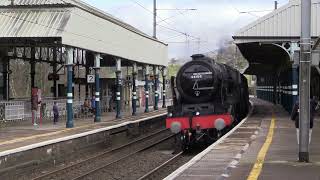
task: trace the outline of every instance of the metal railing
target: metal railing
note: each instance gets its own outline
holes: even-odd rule
[[[0,121],[10,121],[25,120],[29,120],[32,118],[31,103],[30,101],[0,101]],[[59,115],[60,118],[65,118],[66,114],[66,99],[61,99],[57,100],[43,100],[36,114],[36,118],[39,119],[41,113],[42,120],[46,121],[47,120],[51,120],[53,117],[53,108],[54,102],[56,102],[58,107]],[[84,101],[74,101],[73,108],[73,109],[74,118],[80,118],[82,113],[83,113],[82,109]]]
[[[27,120],[31,120],[32,116],[31,106],[31,102],[26,100],[27,101],[0,101],[0,121],[12,121]],[[56,100],[48,99],[44,99],[39,107],[35,118],[40,119],[40,112],[43,121],[48,121],[53,119],[53,106],[56,101],[59,113],[59,118],[62,119],[66,118],[66,99],[60,99]],[[93,116],[90,109],[84,107],[84,100],[74,100],[73,107],[73,114],[75,119],[80,118],[84,118]],[[110,104],[110,98],[104,97],[101,103],[101,108],[102,112],[107,112],[109,108]],[[167,106],[172,104],[171,100],[167,100]],[[130,108],[132,105],[125,105]],[[138,105],[143,108],[140,104]],[[122,109],[127,109],[126,107]],[[161,102],[158,103],[161,104]]]
[[[24,102],[22,101],[1,101],[0,104],[0,120],[9,120],[7,121],[16,120],[23,120],[24,118],[25,111]]]

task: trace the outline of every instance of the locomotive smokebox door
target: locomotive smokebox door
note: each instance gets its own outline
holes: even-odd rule
[[[179,71],[176,79],[177,89],[179,93],[185,102],[194,103],[203,103],[208,101],[215,93],[216,89],[214,88],[215,80],[214,75],[215,73],[210,62],[204,61],[191,61],[184,65]]]

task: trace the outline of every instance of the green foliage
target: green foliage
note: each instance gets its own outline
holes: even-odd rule
[[[168,73],[169,77],[174,76],[176,76],[178,71],[179,71],[179,70],[181,66],[182,65],[176,64],[169,64],[168,69]]]
[[[252,81],[254,81],[254,77],[251,75],[245,75],[246,79],[247,78],[249,88],[250,87],[251,87],[255,84],[252,84]]]
[[[248,63],[247,61],[242,55],[240,51],[236,45],[230,41],[226,41],[221,44],[217,53],[216,57],[213,57],[217,60],[216,61],[221,63],[226,64],[242,72],[248,67]]]

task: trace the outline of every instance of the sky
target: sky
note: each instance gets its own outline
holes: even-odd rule
[[[169,58],[184,58],[196,53],[204,53],[217,50],[224,41],[228,40],[232,40],[232,36],[242,27],[271,12],[274,8],[274,0],[157,0],[157,38],[162,41],[168,44]],[[85,2],[102,10],[122,20],[127,23],[152,36],[153,32],[153,0],[84,0]],[[278,7],[285,5],[290,0],[278,0]],[[239,13],[249,11],[251,13]],[[197,9],[195,10],[184,10],[186,9]],[[263,11],[261,12],[251,12],[253,11]]]

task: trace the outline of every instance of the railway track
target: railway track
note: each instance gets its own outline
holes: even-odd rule
[[[140,116],[139,115],[139,119],[141,119],[152,116],[157,115],[163,113],[167,113],[167,110],[165,109],[159,109],[161,110],[153,111],[149,112],[144,114]],[[137,117],[135,116],[128,116],[130,117],[125,117],[122,119],[120,119],[120,121],[130,121],[128,122],[132,121],[137,120]],[[111,122],[116,122],[118,123],[119,121],[119,119],[113,119],[115,120],[111,120]]]
[[[111,166],[115,164],[132,156],[140,152],[144,151],[161,143],[173,137],[175,135],[171,135],[169,136],[164,138],[153,143],[149,145],[148,146],[136,151],[122,157],[112,162],[101,166],[77,177],[71,180],[87,179],[86,178],[91,176],[92,175],[93,175],[99,171],[106,168]]]
[[[155,179],[156,178],[162,175],[163,175],[163,173],[167,171],[167,169],[171,167],[172,165],[177,163],[178,159],[184,158],[181,156],[183,156],[183,152],[180,152],[170,159],[154,169],[148,173],[138,179],[139,180]]]
[[[112,179],[122,179],[126,178],[135,179],[161,179],[167,176],[173,171],[190,160],[198,151],[202,151],[202,147],[192,154],[188,153],[183,153],[181,152],[173,156],[172,154],[167,154],[168,143],[173,136],[169,131],[165,129],[134,141],[111,150],[103,152],[74,164],[70,165],[35,178],[33,179],[68,179],[72,180],[87,179],[101,179],[105,178]],[[156,146],[160,144],[162,146]]]
[[[59,179],[82,179],[91,175],[98,171],[114,164],[133,155],[150,148],[167,140],[174,136],[166,129],[164,129],[145,137],[143,137],[129,143],[113,149],[105,151],[96,155],[67,166],[50,172],[37,177],[33,178],[33,180]]]

